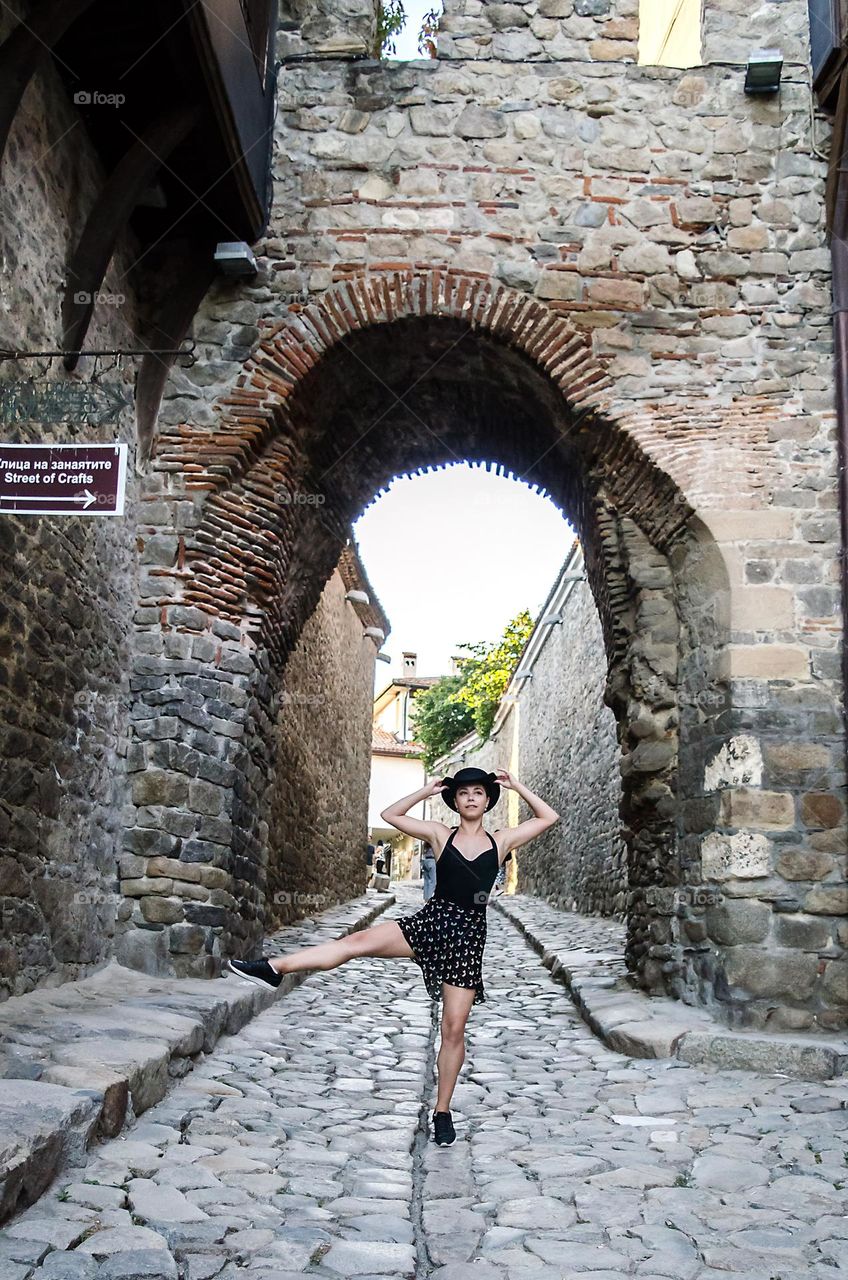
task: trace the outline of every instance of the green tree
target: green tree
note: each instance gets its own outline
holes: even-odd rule
[[[375,39],[375,56],[385,58],[396,54],[395,38],[403,29],[407,20],[407,14],[402,0],[380,0],[377,17],[377,27]],[[435,40],[441,15],[441,8],[433,7],[423,16],[418,34],[418,52],[425,57],[436,58],[436,47]]]
[[[413,697],[411,712],[411,721],[415,739],[425,747],[423,759],[425,769],[429,772],[433,768],[435,761],[457,741],[474,728],[474,716],[471,710],[457,700],[457,693],[462,683],[462,676],[446,676],[425,690],[417,691]]]
[[[463,662],[462,683],[456,694],[456,699],[473,713],[475,729],[483,742],[490,733],[499,702],[514,671],[533,628],[533,621],[528,611],[524,609],[508,623],[500,640],[492,644],[480,642],[458,646],[469,651],[470,657]]]
[[[423,762],[429,773],[437,759],[468,733],[475,729],[482,742],[489,736],[499,702],[522,653],[533,626],[532,618],[526,609],[510,621],[500,639],[493,643],[482,642],[461,644],[458,648],[468,650],[469,656],[462,659],[460,675],[444,677],[428,689],[414,694],[411,715],[414,736],[425,748]]]
[[[380,0],[377,17],[377,28],[375,41],[377,57],[387,57],[396,53],[395,36],[399,34],[405,25],[407,17],[402,0]]]

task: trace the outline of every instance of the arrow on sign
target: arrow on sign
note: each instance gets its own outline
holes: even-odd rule
[[[96,500],[96,495],[87,489],[74,496],[52,495],[48,498],[29,496],[0,495],[0,501],[23,502],[67,501],[71,502],[82,503],[85,509],[91,506]]]

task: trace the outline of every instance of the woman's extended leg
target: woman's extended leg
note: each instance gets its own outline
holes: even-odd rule
[[[443,1009],[441,1023],[441,1043],[437,1059],[438,1089],[435,1111],[449,1112],[453,1092],[465,1055],[465,1043],[464,1038],[467,1019],[475,997],[475,989],[458,987],[442,983]]]
[[[400,957],[412,958],[414,954],[396,921],[389,921],[363,930],[359,930],[335,941],[303,948],[288,955],[271,959],[268,963],[279,974],[307,970],[330,970],[355,957],[376,956],[389,958]]]

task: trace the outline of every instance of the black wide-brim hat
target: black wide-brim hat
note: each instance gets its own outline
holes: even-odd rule
[[[484,787],[489,798],[486,811],[492,808],[497,802],[500,796],[500,785],[496,782],[496,774],[474,767],[467,767],[459,770],[453,777],[445,777],[442,781],[446,789],[441,793],[441,797],[451,810],[458,811],[455,801],[455,795],[458,788],[463,785],[479,783]]]

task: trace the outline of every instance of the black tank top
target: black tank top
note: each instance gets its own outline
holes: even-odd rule
[[[499,869],[499,855],[495,839],[487,832],[493,846],[473,859],[466,858],[456,849],[454,842],[455,828],[451,832],[442,853],[436,862],[436,888],[433,896],[437,899],[450,901],[471,910],[485,910],[489,896]]]

